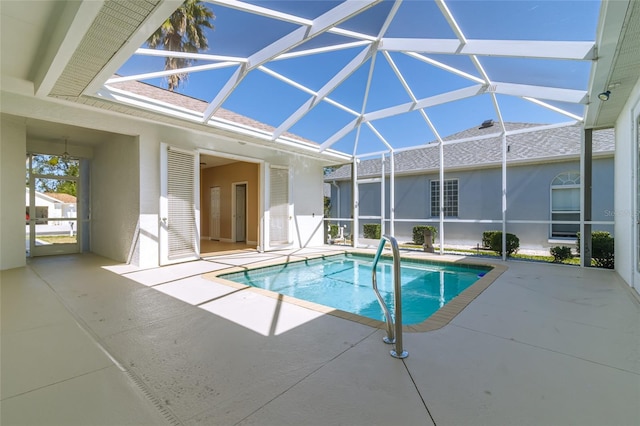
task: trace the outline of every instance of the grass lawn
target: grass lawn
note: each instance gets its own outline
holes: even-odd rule
[[[497,253],[486,249],[469,249],[447,248],[445,247],[444,252],[448,254],[479,255],[490,257],[498,259],[502,258]],[[512,259],[527,260],[550,263],[554,263],[554,258],[553,256],[522,254],[515,254],[511,256]],[[580,258],[579,257],[574,257],[558,263],[572,265],[580,265]],[[401,248],[417,250],[422,250],[422,246],[413,244],[400,244]],[[436,245],[435,247],[436,252],[439,250]]]
[[[48,243],[55,244],[73,244],[77,243],[77,237],[75,236],[70,236],[66,235],[68,236],[38,236],[37,239]]]

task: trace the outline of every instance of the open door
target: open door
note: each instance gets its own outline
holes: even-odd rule
[[[233,183],[233,212],[232,216],[234,221],[234,232],[232,232],[234,242],[246,242],[246,209],[247,201],[246,197],[247,187],[247,183]]]
[[[78,203],[77,197],[81,194],[80,179],[80,159],[63,156],[31,153],[26,156],[27,176],[26,195],[25,200],[26,250],[27,256],[39,256],[75,253],[80,252],[80,234],[82,230],[79,226],[79,209],[83,205]]]
[[[199,166],[199,158],[195,152],[187,151],[162,144],[161,149],[161,170],[160,237],[160,264],[165,265],[185,261],[199,259],[199,178],[198,174]]]
[[[290,208],[289,191],[289,169],[275,166],[270,166],[270,205],[269,210],[270,214],[269,235],[269,240],[270,246],[274,247],[292,244],[290,230],[292,217],[292,213]]]

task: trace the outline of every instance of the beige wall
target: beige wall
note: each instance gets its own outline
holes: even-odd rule
[[[246,233],[247,242],[257,242],[259,226],[259,165],[255,163],[236,162],[228,165],[203,169],[201,177],[201,235],[210,236],[210,189],[217,186],[221,188],[221,202],[220,235],[221,240],[230,240],[232,236],[232,183],[247,182],[247,212],[248,225]]]

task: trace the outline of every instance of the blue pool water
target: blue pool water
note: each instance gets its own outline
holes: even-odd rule
[[[309,301],[374,319],[384,321],[384,316],[372,288],[372,256],[352,254],[345,254],[221,275],[221,278]],[[403,259],[401,268],[403,324],[408,325],[421,323],[485,274],[491,268],[482,266],[456,265]],[[378,288],[393,316],[393,287],[392,260],[382,257],[378,264]]]

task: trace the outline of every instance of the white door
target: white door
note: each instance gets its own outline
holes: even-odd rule
[[[212,187],[210,190],[210,194],[211,202],[210,207],[211,211],[210,216],[211,216],[210,225],[210,239],[215,240],[220,240],[220,187]]]
[[[246,184],[235,185],[235,227],[236,231],[235,236],[235,242],[246,242]]]
[[[270,219],[269,228],[269,240],[271,246],[284,245],[291,243],[289,230],[291,218],[289,199],[289,172],[288,168],[271,167],[270,172],[270,202],[269,215]]]
[[[199,258],[199,197],[197,196],[199,159],[196,153],[179,149],[162,144],[161,151],[161,194],[160,217],[160,264],[168,264]]]

